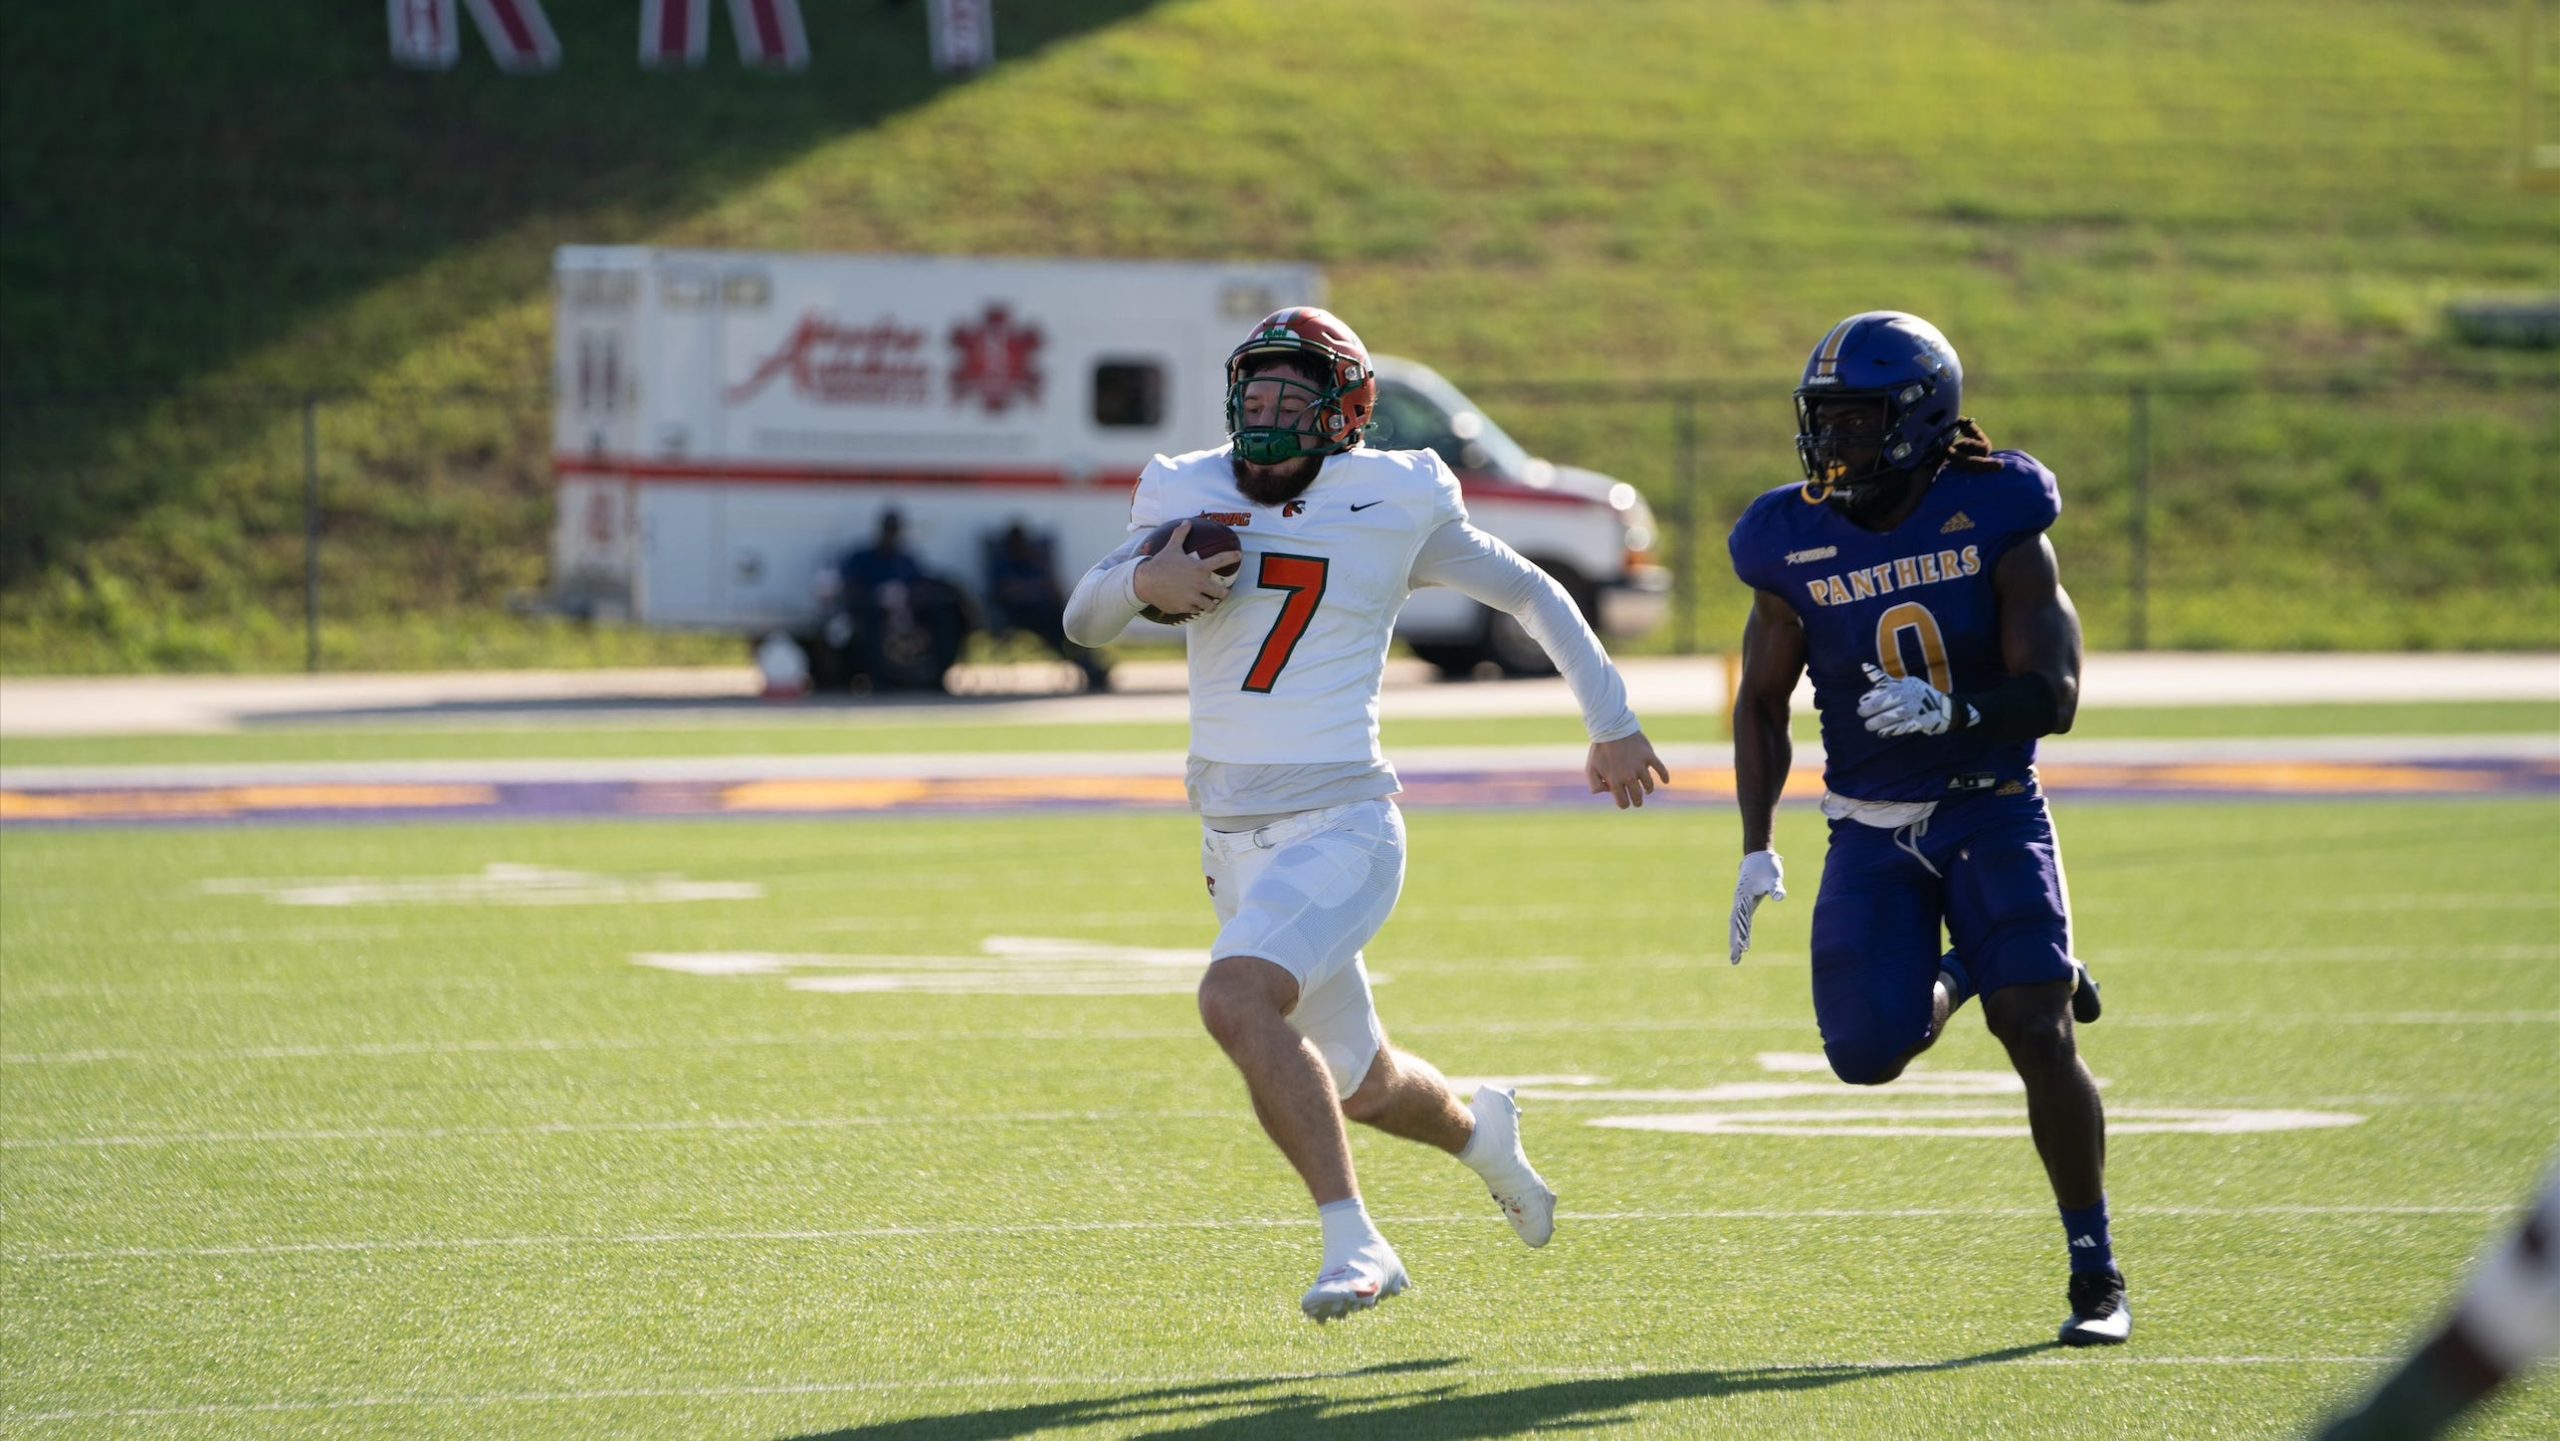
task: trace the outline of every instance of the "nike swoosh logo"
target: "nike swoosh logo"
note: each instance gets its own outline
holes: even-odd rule
[[[1349,510],[1354,513],[1364,510],[1383,503],[1378,501],[1349,505]]]

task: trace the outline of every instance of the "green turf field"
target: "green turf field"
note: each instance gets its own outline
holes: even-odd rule
[[[278,729],[195,735],[12,737],[0,741],[0,764],[16,766],[523,759],[594,759],[721,756],[1059,751],[1179,751],[1188,741],[1183,724],[900,722],[894,713],[812,708],[775,722],[753,714],[716,724],[529,725],[509,728],[454,728],[388,725],[356,729]],[[2160,739],[2301,736],[2482,735],[2560,732],[2560,707],[2539,700],[2221,707],[2132,708],[2083,712],[2071,733],[2078,739]],[[1391,752],[1415,747],[1571,743],[1583,733],[1565,717],[1521,717],[1394,719],[1385,720],[1383,742]],[[1716,743],[1727,739],[1722,716],[1648,712],[1647,733],[1660,744]],[[1808,711],[1795,717],[1799,741],[1818,738],[1817,719]]]
[[[1938,1133],[2017,1120],[1995,1047],[1971,1014],[1901,1087],[1853,1093],[1777,1059],[1816,1051],[1802,968],[1820,822],[1796,809],[1781,824],[1798,896],[1766,911],[1751,965],[1722,964],[1732,822],[1719,812],[1416,812],[1406,902],[1372,952],[1389,1027],[1456,1076],[1562,1077],[1531,1088],[1527,1137],[1566,1203],[1556,1244],[1528,1253],[1454,1162],[1371,1135],[1355,1139],[1366,1191],[1420,1287],[1377,1313],[1319,1330],[1295,1314],[1317,1244],[1306,1206],[1192,1015],[1188,958],[1211,931],[1180,815],[11,833],[0,847],[0,1178],[0,1430],[15,1434],[1018,1437],[1491,1437],[1547,1426],[1625,1436],[2283,1436],[2368,1375],[2429,1318],[2550,1157],[2560,1021],[2551,804],[2073,805],[2060,802],[2085,952],[2105,977],[2110,1013],[2083,1041],[2116,1121],[2111,1188],[2140,1328],[2121,1352],[2059,1353],[2061,1242],[2027,1141]],[[2357,1124],[2246,1134],[2141,1133],[2169,1111],[2231,1109],[2361,1116]],[[2522,1438],[2560,1429],[2560,1386],[2512,1399],[2477,1435]],[[1774,1111],[1803,1134],[1673,1133],[1590,1122],[1691,1114],[1728,1128]],[[1747,1082],[1804,1085],[1757,1101],[1628,1096]],[[336,876],[406,887],[293,895],[279,905],[258,886]],[[591,873],[517,898],[492,863]],[[752,952],[766,973],[712,975],[633,964],[644,953],[698,969]],[[674,900],[675,878],[761,888],[757,898]],[[1091,943],[1048,960],[991,936]]]

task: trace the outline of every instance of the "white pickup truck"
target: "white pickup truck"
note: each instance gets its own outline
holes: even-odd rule
[[[829,615],[821,581],[895,509],[917,561],[974,595],[984,583],[990,540],[1013,524],[1046,538],[1065,584],[1124,537],[1130,488],[1150,456],[1214,446],[1224,439],[1223,359],[1253,320],[1283,305],[1322,303],[1323,276],[1308,266],[764,254],[623,247],[564,247],[557,252],[554,468],[559,495],[549,605],[560,611],[657,627],[790,636],[816,655]],[[1427,366],[1381,355],[1375,446],[1437,449],[1459,475],[1474,521],[1550,571],[1605,636],[1642,635],[1665,619],[1670,591],[1650,510],[1632,485],[1534,458]],[[1543,673],[1546,659],[1514,622],[1452,592],[1423,590],[1406,606],[1397,632],[1418,656],[1455,675],[1489,661],[1510,673]]]

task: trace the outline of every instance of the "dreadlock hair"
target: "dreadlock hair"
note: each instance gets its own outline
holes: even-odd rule
[[[1987,435],[1972,417],[1959,417],[1955,423],[1953,436],[1948,443],[1945,463],[1966,470],[1988,470],[2000,468],[1993,456],[1993,447]]]

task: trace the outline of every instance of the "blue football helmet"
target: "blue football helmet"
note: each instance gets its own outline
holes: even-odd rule
[[[1833,327],[1809,356],[1794,396],[1798,423],[1797,446],[1808,499],[1856,502],[1864,496],[1899,490],[1905,477],[1943,456],[1961,415],[1963,371],[1955,349],[1933,325],[1913,314],[1871,310],[1846,318]],[[1816,422],[1816,405],[1835,416],[1840,412],[1828,403],[1842,399],[1874,401],[1876,409],[1853,428]],[[1875,459],[1861,472],[1853,472],[1849,461],[1873,446]]]

